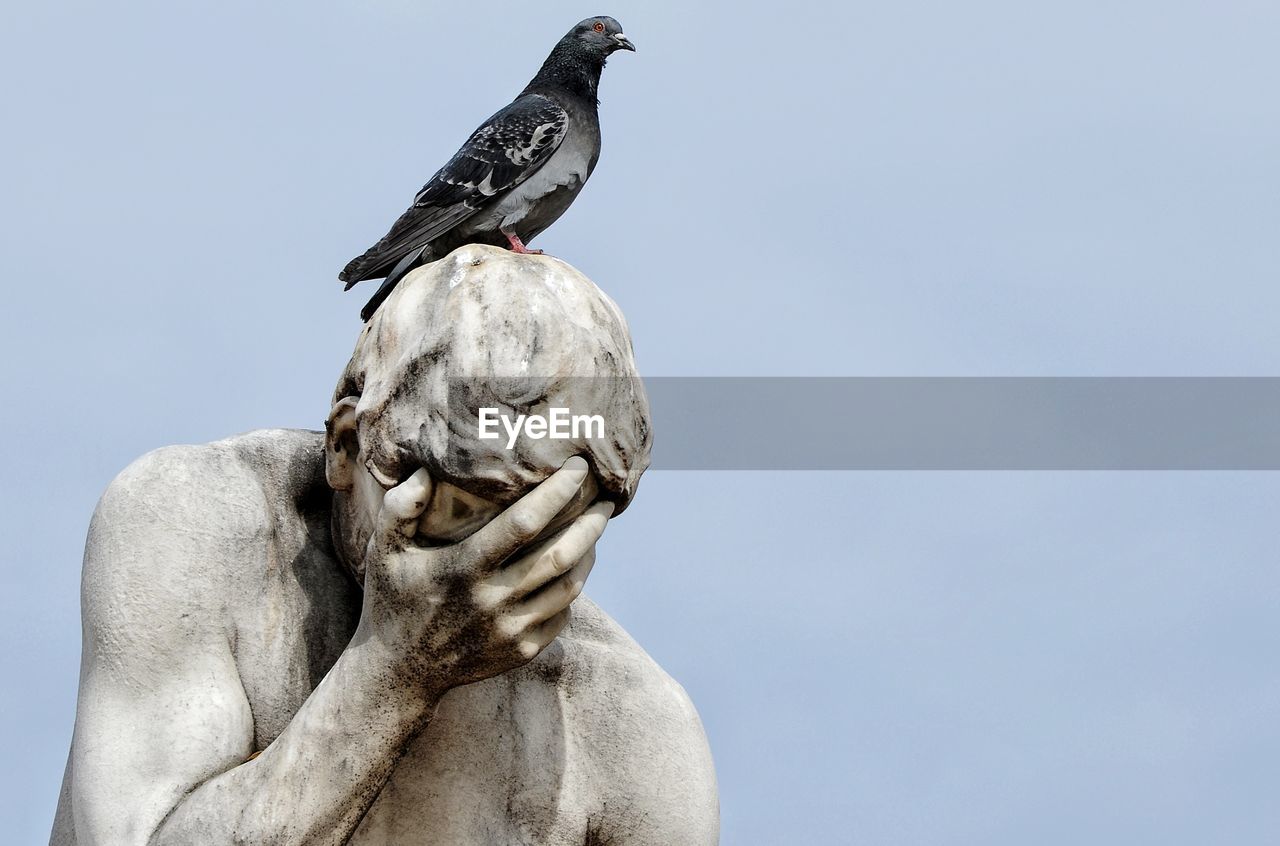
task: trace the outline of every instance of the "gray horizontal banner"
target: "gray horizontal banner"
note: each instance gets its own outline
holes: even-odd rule
[[[646,378],[654,426],[653,468],[659,469],[740,470],[1280,470],[1280,378],[929,378]]]
[[[521,378],[494,381],[450,380],[453,445],[475,461],[488,454],[500,463],[559,436],[588,452],[603,447],[624,459],[647,439],[643,397],[647,393],[653,432],[652,468],[670,470],[1280,470],[1280,378],[1082,378],[895,378],[647,378],[642,384],[630,379]]]

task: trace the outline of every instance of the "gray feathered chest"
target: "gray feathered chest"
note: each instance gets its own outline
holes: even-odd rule
[[[493,230],[515,231],[525,241],[531,240],[557,220],[568,208],[595,168],[600,152],[600,130],[596,111],[566,108],[567,125],[563,139],[549,159],[523,181],[470,221],[465,227],[475,232]]]

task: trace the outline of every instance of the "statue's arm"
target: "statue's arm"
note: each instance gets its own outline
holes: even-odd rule
[[[394,760],[400,744],[427,719],[432,703],[418,692],[387,690],[378,684],[379,664],[388,660],[375,643],[353,643],[278,739],[258,759],[245,763],[253,750],[254,722],[233,657],[231,612],[248,599],[235,593],[235,558],[254,554],[265,542],[253,518],[265,524],[265,504],[253,501],[254,484],[242,484],[228,468],[217,467],[217,490],[206,490],[182,450],[167,450],[142,459],[115,481],[101,500],[88,534],[83,579],[84,656],[74,749],[73,799],[78,844],[140,844],[250,842],[330,842],[325,835],[351,829]]]
[[[235,531],[235,512],[254,513],[255,504],[200,490],[202,476],[165,463],[162,457],[145,459],[113,483],[96,512],[86,550],[83,591],[85,646],[74,743],[72,792],[77,843],[121,846],[201,843],[339,844],[346,842],[412,737],[425,725],[445,690],[515,667],[537,654],[564,625],[563,607],[574,598],[594,558],[592,550],[611,508],[593,508],[549,544],[521,551],[574,495],[583,474],[561,471],[462,545],[421,549],[411,539],[426,493],[408,482],[390,492],[367,560],[366,593],[359,627],[348,647],[282,733],[252,762],[253,719],[233,657],[229,606],[238,599],[220,575],[231,557],[263,540],[256,531]],[[543,590],[564,581],[565,590]],[[445,614],[440,599],[451,598]]]

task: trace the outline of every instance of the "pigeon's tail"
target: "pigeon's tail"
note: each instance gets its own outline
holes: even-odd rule
[[[369,278],[375,267],[376,257],[374,248],[351,260],[338,275],[338,280],[345,283],[344,290],[348,290],[359,282]]]
[[[413,269],[421,264],[423,256],[427,251],[427,245],[413,250],[401,259],[387,275],[382,284],[360,312],[361,320],[367,322],[382,303],[390,294],[402,278]],[[348,289],[353,285],[354,281],[347,284]]]

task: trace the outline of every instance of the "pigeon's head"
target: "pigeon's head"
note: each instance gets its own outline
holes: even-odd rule
[[[608,16],[599,16],[585,19],[575,26],[567,36],[576,40],[590,51],[604,58],[619,50],[635,51],[634,45],[624,34],[621,26],[617,20]]]

